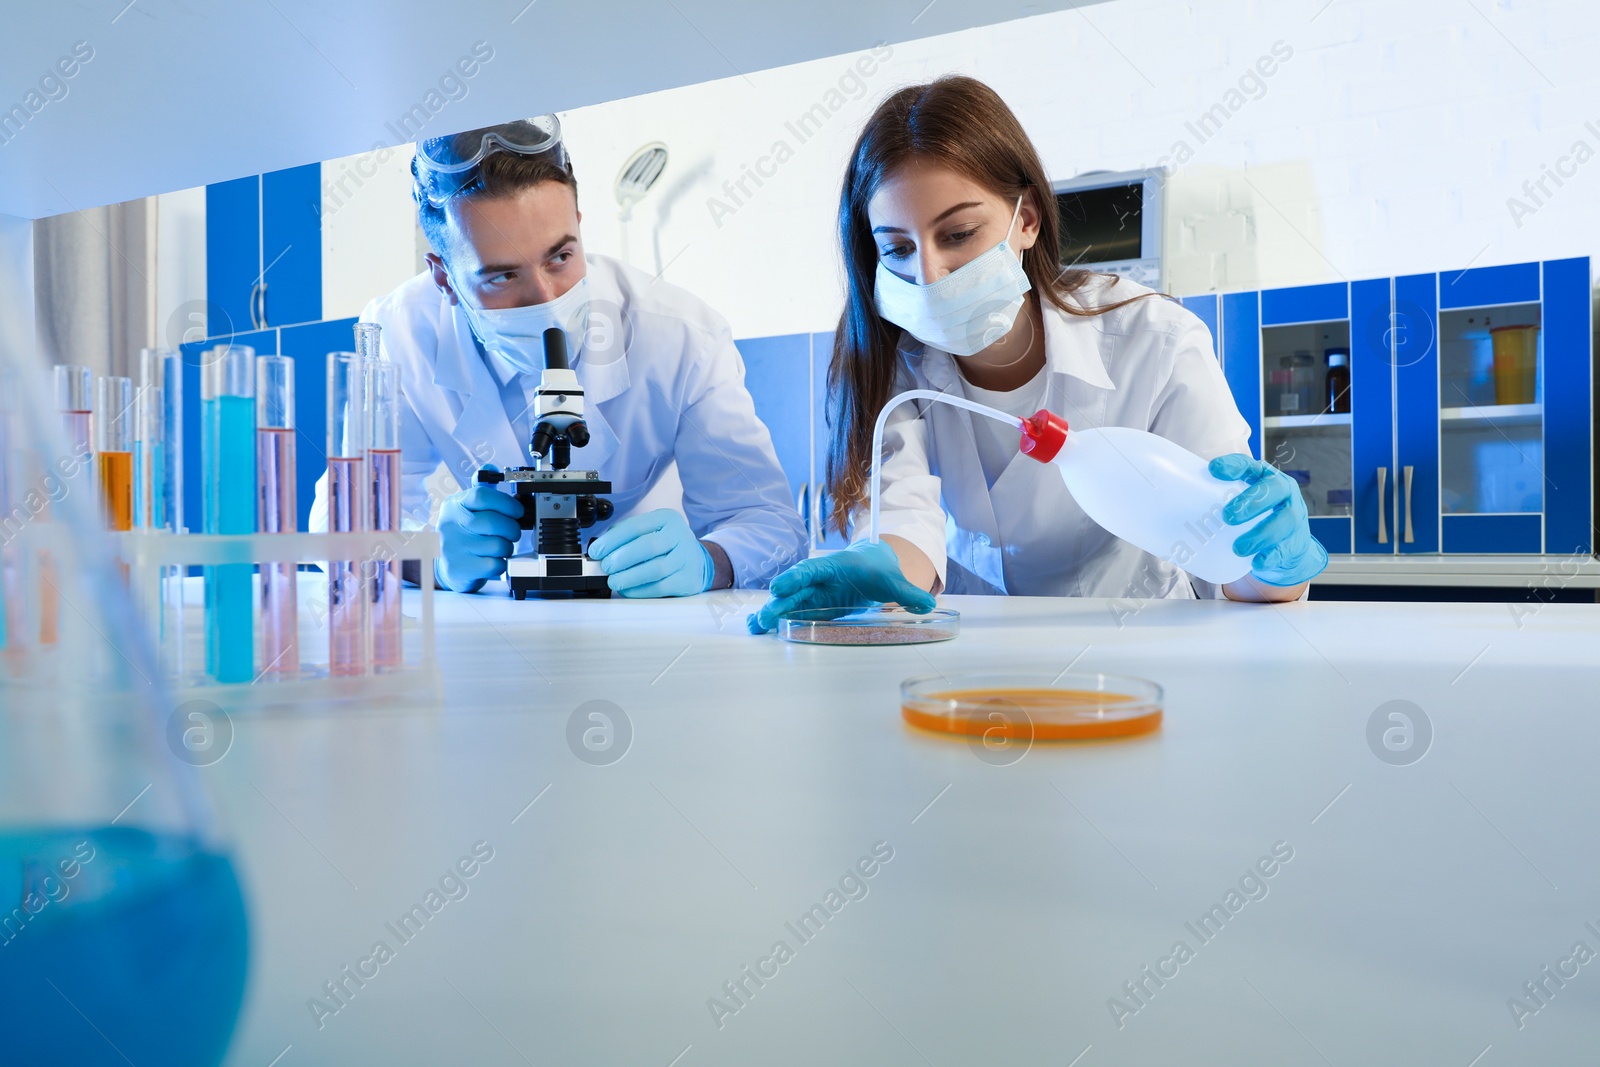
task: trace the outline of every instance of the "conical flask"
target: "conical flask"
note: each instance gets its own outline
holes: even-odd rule
[[[248,951],[246,912],[235,869],[196,770],[227,751],[227,721],[220,710],[196,702],[176,707],[164,687],[153,641],[135,612],[96,496],[91,458],[69,445],[44,382],[45,360],[33,339],[30,223],[0,217],[0,928],[0,996],[5,1022],[0,1058],[9,1063],[214,1065],[223,1061],[243,999]],[[54,604],[58,627],[41,633],[41,607]]]

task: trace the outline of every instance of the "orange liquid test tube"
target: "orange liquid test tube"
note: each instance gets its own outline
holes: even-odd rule
[[[127,531],[133,528],[134,499],[133,488],[133,433],[134,411],[132,383],[127,377],[101,377],[97,385],[94,425],[96,441],[96,471],[103,514],[108,530]]]

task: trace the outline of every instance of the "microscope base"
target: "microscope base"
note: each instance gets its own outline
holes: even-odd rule
[[[508,562],[506,576],[513,599],[522,600],[529,596],[540,597],[573,597],[610,598],[611,592],[606,577],[598,562],[585,557],[547,557],[534,554],[513,556]]]

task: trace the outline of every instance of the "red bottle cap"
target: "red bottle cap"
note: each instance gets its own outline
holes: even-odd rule
[[[1021,452],[1041,462],[1050,462],[1056,456],[1066,439],[1069,427],[1065,419],[1047,410],[1042,409],[1034,415],[1024,420],[1020,445]]]

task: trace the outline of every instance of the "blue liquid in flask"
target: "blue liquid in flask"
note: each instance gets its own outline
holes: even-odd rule
[[[232,862],[189,838],[129,828],[109,827],[79,830],[0,831],[0,1000],[7,1022],[0,1036],[0,1059],[15,1064],[71,1064],[86,1067],[128,1063],[191,1067],[220,1064],[226,1052],[243,998],[248,958],[247,920]]]

